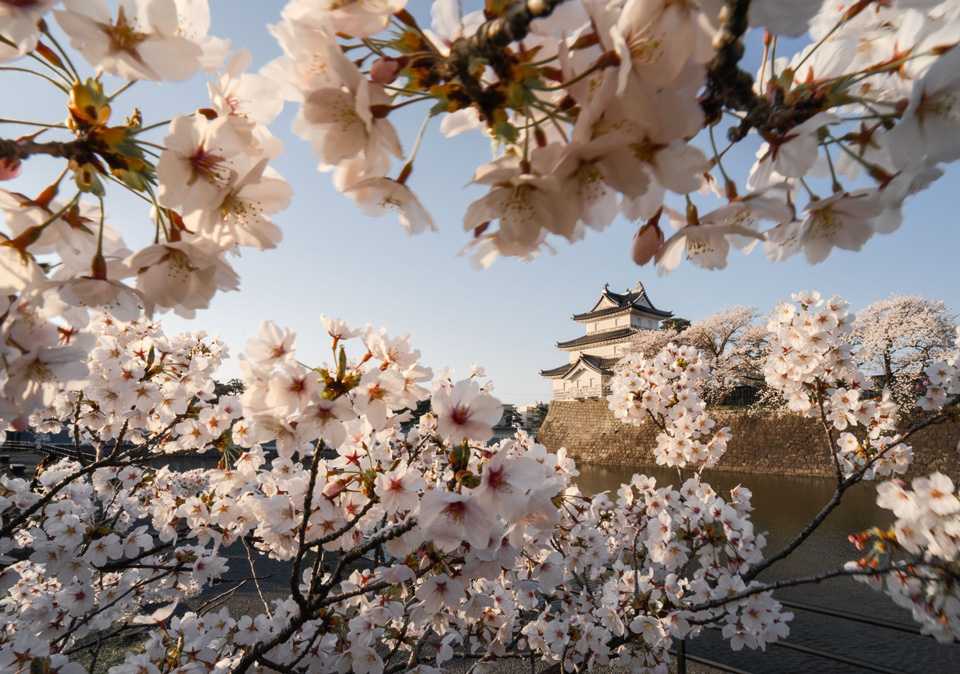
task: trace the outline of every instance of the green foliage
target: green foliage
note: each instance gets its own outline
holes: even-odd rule
[[[537,402],[534,407],[529,410],[528,415],[528,425],[530,429],[535,430],[540,428],[547,415],[549,408],[549,404],[544,402]]]
[[[234,378],[225,383],[215,380],[214,396],[219,400],[222,396],[233,395],[239,395],[243,393],[245,389],[243,382],[240,379]]]
[[[687,319],[679,317],[667,318],[661,322],[660,329],[663,330],[675,329],[677,332],[681,332],[691,326],[691,321]]]

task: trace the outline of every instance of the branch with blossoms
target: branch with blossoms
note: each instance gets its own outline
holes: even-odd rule
[[[46,0],[3,6],[0,53],[5,75],[30,76],[64,96],[58,122],[0,119],[22,136],[0,140],[0,180],[18,179],[38,153],[66,159],[39,195],[0,191],[5,223],[0,245],[4,384],[0,417],[22,430],[30,412],[50,402],[41,371],[64,385],[82,380],[83,345],[72,341],[90,307],[106,307],[122,320],[169,309],[191,317],[221,291],[237,289],[239,280],[228,258],[242,247],[273,248],[282,236],[272,217],[289,203],[291,188],[270,166],[283,147],[268,129],[287,99],[297,107],[292,131],[311,144],[323,170],[333,169],[334,184],[373,216],[395,210],[410,234],[435,229],[433,219],[412,191],[419,147],[434,116],[445,135],[474,131],[493,139],[494,155],[478,160],[472,181],[489,189],[466,209],[462,223],[477,265],[488,266],[499,254],[532,259],[559,237],[573,243],[610,225],[619,213],[640,224],[630,254],[639,264],[653,259],[664,273],[685,259],[708,268],[724,268],[732,246],[749,251],[760,243],[769,257],[779,261],[803,251],[811,262],[823,261],[834,247],[859,250],[871,236],[899,228],[904,200],[940,178],[941,164],[958,159],[955,122],[947,113],[957,85],[956,16],[944,2],[926,11],[867,1],[820,11],[798,2],[776,11],[771,3],[740,0],[707,6],[640,0],[620,4],[548,0],[488,3],[483,11],[462,15],[458,2],[437,0],[430,29],[396,0],[371,6],[316,7],[304,0],[290,0],[272,31],[284,53],[253,75],[246,50],[229,56],[225,42],[209,35],[210,13],[205,1],[152,0],[142,7]],[[155,120],[132,104],[130,117],[118,123],[115,108],[132,97],[138,80],[181,82],[201,72],[218,73],[209,84],[210,98],[171,120]],[[119,189],[141,198],[150,243],[133,251],[107,217],[106,205]],[[758,160],[744,181],[728,173],[724,155],[741,141],[758,145]],[[740,68],[750,27],[766,30],[762,68],[755,79]],[[394,125],[395,111],[424,106],[422,127],[407,149]],[[807,33],[815,41],[789,59],[777,55],[777,37]],[[64,325],[49,324],[58,301],[69,305]],[[127,80],[111,94],[104,90],[106,75]],[[679,210],[666,205],[672,194],[686,203]],[[714,136],[729,123],[726,146]]]
[[[0,190],[4,229],[0,236],[0,326],[0,367],[6,376],[0,399],[0,416],[16,431],[26,427],[31,412],[49,405],[57,385],[77,386],[87,375],[82,368],[90,341],[79,337],[90,308],[104,308],[121,322],[172,309],[187,317],[206,307],[216,291],[236,289],[238,280],[228,259],[243,247],[272,248],[280,241],[280,230],[269,217],[286,206],[292,191],[270,165],[283,147],[265,128],[281,109],[277,87],[261,76],[245,73],[252,57],[244,49],[228,57],[227,43],[206,34],[211,19],[206,4],[158,0],[137,8],[74,1],[51,11],[56,2],[45,0],[0,7],[0,59],[4,76],[35,77],[56,88],[63,106],[51,114],[65,121],[48,123],[27,119],[0,119],[0,180],[14,180],[26,171],[35,178],[31,157],[41,155],[63,160],[39,195]],[[133,97],[137,80],[183,81],[202,71],[217,74],[209,86],[210,96],[186,114],[170,120],[153,120],[132,101],[127,119],[117,120],[117,109]],[[132,192],[143,204],[143,233],[133,237],[147,243],[132,251],[125,242],[131,232],[121,232],[108,221],[105,204],[119,192]],[[126,79],[112,94],[106,90],[108,76]],[[11,140],[3,130],[25,128],[30,132]],[[60,44],[64,33],[72,50]],[[89,76],[83,74],[85,60],[90,67]]]
[[[314,13],[298,0],[288,4],[274,32],[286,54],[264,70],[288,83],[285,96],[301,106],[293,130],[311,143],[324,168],[335,168],[335,184],[374,216],[396,209],[407,232],[433,230],[434,222],[410,188],[422,132],[406,154],[390,121],[393,110],[421,103],[429,107],[423,127],[435,116],[447,136],[476,129],[496,141],[493,160],[476,168],[473,182],[489,186],[489,193],[466,208],[463,224],[478,265],[487,266],[499,255],[534,258],[553,235],[575,243],[590,229],[605,229],[618,213],[643,222],[631,252],[638,264],[655,258],[661,271],[670,271],[685,257],[702,267],[723,268],[731,247],[750,249],[762,241],[766,254],[778,261],[804,250],[811,263],[823,260],[833,247],[859,249],[872,235],[897,229],[903,200],[940,177],[936,163],[956,160],[955,148],[936,148],[926,137],[930,120],[951,124],[922,101],[949,97],[956,83],[950,74],[958,54],[949,35],[956,18],[951,12],[878,7],[867,0],[816,15],[801,3],[778,12],[767,4],[736,0],[711,9],[649,1],[607,4],[528,0],[492,4],[464,17],[455,3],[437,1],[430,32],[397,2],[377,9],[339,8]],[[726,171],[722,159],[734,144],[749,140],[759,145],[758,160],[744,186]],[[748,28],[767,28],[762,69],[756,78],[740,69]],[[777,35],[796,37],[809,30],[815,42],[791,59],[776,58]],[[705,214],[695,194],[712,192],[728,202]],[[663,207],[669,191],[686,199],[685,213]],[[713,133],[731,117],[726,147],[718,146]],[[893,36],[885,32],[913,11],[910,27]],[[660,223],[665,214],[677,232],[667,241]],[[850,48],[863,41],[876,47],[867,53]],[[391,157],[403,161],[398,173],[391,172]],[[323,64],[319,78],[305,64]],[[872,187],[853,189],[863,175]],[[830,181],[814,180],[829,169]],[[797,216],[804,195],[807,212]]]
[[[141,654],[129,653],[112,674],[185,666],[202,651],[204,661],[239,672],[261,667],[294,672],[336,668],[381,673],[405,661],[407,668],[441,669],[456,656],[476,660],[479,670],[507,657],[538,657],[557,672],[615,663],[643,673],[669,664],[672,644],[717,624],[734,649],[759,647],[787,636],[790,618],[770,592],[842,575],[903,578],[901,602],[952,596],[957,560],[952,548],[929,547],[960,513],[960,502],[943,476],[915,479],[912,494],[883,496],[881,504],[924,503],[930,508],[899,528],[857,534],[860,544],[875,536],[905,552],[894,560],[865,557],[851,566],[769,584],[755,576],[789,554],[830,514],[832,504],[786,549],[767,556],[749,518],[750,492],[739,487],[721,495],[701,479],[701,470],[719,459],[729,434],[715,430],[695,390],[709,368],[694,348],[669,346],[651,360],[629,355],[621,364],[611,405],[626,419],[655,418],[663,428],[658,462],[694,472],[676,488],[639,474],[615,493],[586,496],[571,482],[578,472],[563,450],[552,455],[524,434],[487,445],[502,409],[474,374],[458,383],[447,375],[432,383],[407,335],[392,337],[380,329],[353,330],[341,321],[322,317],[332,342],[332,363],[309,367],[296,358],[296,334],[265,322],[246,348],[243,395],[213,398],[213,377],[226,349],[198,334],[168,339],[153,322],[122,323],[105,316],[94,322],[89,370],[97,375],[82,393],[65,389],[31,422],[52,432],[59,423],[112,448],[86,467],[67,461],[45,468],[33,483],[2,476],[0,506],[10,533],[0,539],[10,559],[0,576],[9,587],[2,609],[12,631],[0,636],[0,660],[15,651],[25,664],[45,658],[71,672],[67,658],[85,633],[130,625],[150,625]],[[822,399],[832,425],[852,424],[840,385],[857,379],[841,356],[848,318],[843,301],[801,293],[797,305],[780,304],[772,321],[775,381],[813,411],[816,391],[836,389]],[[226,609],[202,616],[186,605],[225,571],[224,550],[236,545],[291,566],[289,593],[258,614],[234,619]],[[888,437],[889,405],[861,401],[869,430],[867,450],[836,450],[846,463],[845,486],[901,467],[911,454],[902,445],[919,427]],[[937,364],[943,391],[930,387],[927,406],[960,400],[956,362]],[[144,459],[209,453],[213,467],[182,472],[144,466]],[[939,603],[923,607],[924,621],[947,620],[942,635],[960,633]],[[405,431],[406,411],[428,398],[433,411]],[[816,337],[817,351],[802,343],[804,333]],[[362,337],[359,359],[347,352]],[[937,408],[926,424],[951,413]]]

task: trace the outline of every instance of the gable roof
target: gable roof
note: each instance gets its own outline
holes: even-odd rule
[[[590,310],[573,316],[574,322],[584,322],[612,315],[621,312],[636,311],[660,318],[667,318],[672,317],[673,313],[655,308],[648,296],[641,282],[639,282],[634,290],[629,290],[623,293],[614,293],[606,284],[600,298]]]
[[[619,361],[619,357],[609,358],[601,358],[593,356],[581,355],[579,359],[572,363],[568,363],[559,367],[540,371],[541,377],[552,379],[566,379],[573,375],[579,369],[588,369],[602,375],[612,375],[614,365]]]

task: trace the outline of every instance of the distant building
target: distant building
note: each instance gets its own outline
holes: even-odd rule
[[[638,282],[636,287],[621,294],[612,292],[606,284],[601,296],[590,310],[573,316],[572,321],[586,325],[586,334],[576,339],[557,343],[557,348],[569,352],[569,363],[557,367],[541,371],[541,377],[553,380],[553,400],[566,400],[601,397],[609,394],[609,384],[613,367],[626,351],[632,337],[640,330],[654,330],[660,328],[660,321],[673,316],[672,312],[657,309],[649,299],[642,283]]]

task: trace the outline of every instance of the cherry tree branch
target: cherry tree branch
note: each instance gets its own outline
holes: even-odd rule
[[[548,17],[563,0],[520,0],[509,7],[503,16],[488,21],[481,25],[473,35],[459,38],[451,44],[449,57],[441,65],[437,74],[443,81],[459,80],[467,97],[476,104],[484,118],[491,119],[494,111],[502,101],[502,93],[487,89],[471,72],[471,60],[478,58],[486,59],[497,74],[503,76],[508,72],[507,46],[523,39],[528,34],[530,25],[535,19]]]
[[[907,571],[909,576],[917,577],[917,570],[928,569],[934,569],[944,572],[957,580],[958,574],[957,569],[930,562],[913,560],[902,562],[892,562],[886,565],[872,568],[839,568],[816,575],[775,581],[759,586],[753,587],[731,595],[706,601],[683,609],[694,613],[709,609],[721,607],[729,603],[774,590],[808,584],[815,584],[834,577],[853,576],[873,576],[895,571]]]
[[[410,517],[401,524],[382,530],[370,537],[366,543],[342,555],[337,569],[330,580],[321,587],[321,592],[290,618],[289,622],[269,639],[257,642],[240,659],[232,671],[236,674],[243,674],[273,648],[283,643],[297,632],[306,622],[312,618],[317,609],[321,607],[329,592],[339,580],[340,573],[347,564],[357,559],[367,552],[411,530],[417,523],[417,517]]]
[[[23,160],[35,155],[44,155],[76,161],[80,165],[96,161],[94,144],[84,138],[71,141],[60,141],[38,142],[29,137],[16,140],[0,139],[0,159]]]
[[[779,90],[774,91],[772,100],[756,94],[754,90],[755,77],[738,66],[744,54],[743,37],[749,26],[748,16],[750,0],[728,0],[723,7],[724,24],[713,40],[717,53],[707,66],[707,88],[700,105],[706,116],[706,124],[710,125],[719,121],[725,108],[745,112],[738,127],[731,128],[728,134],[732,143],[742,140],[753,127],[762,132],[778,131],[783,132],[803,122],[822,110],[826,101],[822,94],[817,93],[790,103],[785,102]]]
[[[940,423],[949,419],[949,413],[941,412],[911,426],[905,433],[901,435],[898,442],[887,447],[873,457],[848,478],[839,483],[833,495],[817,516],[789,543],[778,552],[766,558],[756,565],[743,575],[744,580],[748,582],[756,577],[764,570],[790,554],[806,540],[823,522],[840,503],[845,491],[861,480],[866,471],[895,446],[905,441],[912,435],[926,427]],[[951,399],[945,407],[949,407],[960,404],[960,394]],[[833,436],[828,432],[829,438]]]

